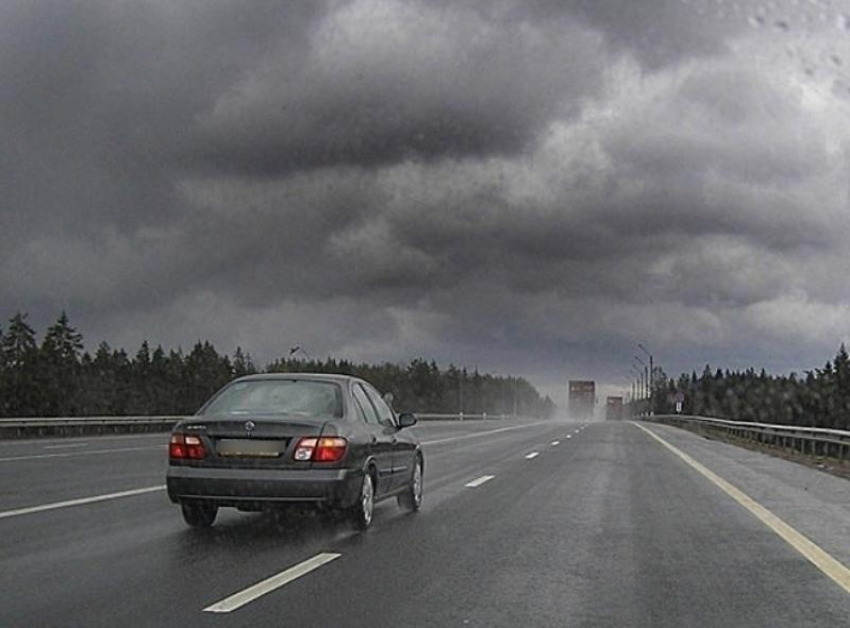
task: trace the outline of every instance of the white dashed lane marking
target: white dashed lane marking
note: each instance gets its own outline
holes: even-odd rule
[[[321,553],[313,557],[230,596],[203,609],[204,612],[221,613],[229,613],[299,578],[340,557],[339,553]]]
[[[484,475],[466,484],[465,483],[465,487],[471,488],[475,488],[480,486],[485,483],[493,479],[496,476],[490,475]]]

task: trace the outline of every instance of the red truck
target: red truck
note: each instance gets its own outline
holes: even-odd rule
[[[608,396],[606,402],[606,420],[623,420],[623,398],[619,396]]]
[[[571,419],[578,419],[593,418],[596,400],[595,382],[587,380],[570,380],[568,398],[569,415]]]

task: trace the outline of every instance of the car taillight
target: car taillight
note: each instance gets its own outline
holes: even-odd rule
[[[314,454],[314,460],[324,462],[331,462],[340,460],[344,455],[346,450],[347,442],[344,438],[334,437],[319,438],[317,449]]]
[[[302,461],[334,462],[340,460],[344,455],[347,447],[347,443],[346,439],[338,437],[324,437],[320,438],[302,438],[298,443],[295,450],[294,455],[295,460]]]
[[[169,443],[169,458],[176,459],[183,459],[187,458],[184,436],[181,434],[172,434]]]
[[[198,436],[179,434],[173,434],[170,439],[169,446],[169,457],[173,459],[192,459],[196,460],[205,458],[207,453],[202,441]]]

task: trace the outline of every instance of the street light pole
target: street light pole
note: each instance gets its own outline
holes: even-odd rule
[[[635,360],[636,360],[643,366],[642,381],[643,393],[643,397],[645,400],[649,398],[649,377],[648,373],[649,369],[648,365],[638,356],[634,356]]]
[[[643,371],[631,362],[630,367],[635,378],[634,386],[635,390],[633,396],[637,403],[638,413],[639,415],[642,408],[640,408],[644,393],[643,384]]]
[[[461,420],[463,420],[464,410],[464,383],[466,372],[465,366],[460,370],[459,385],[459,415]]]
[[[649,366],[639,356],[635,356],[635,358],[643,367],[644,373],[645,375],[644,380],[645,392],[648,398],[649,386]]]
[[[627,381],[630,388],[626,388],[624,391],[624,396],[626,400],[626,409],[631,412],[633,409],[631,404],[633,403],[634,399],[634,381],[632,377],[622,376],[625,381]]]
[[[654,411],[653,397],[654,395],[654,359],[652,353],[648,350],[641,343],[637,343],[637,346],[649,357],[649,401],[650,415],[652,415]]]

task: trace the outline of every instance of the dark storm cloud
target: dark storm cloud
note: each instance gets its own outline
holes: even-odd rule
[[[15,208],[16,221],[28,224],[39,213],[51,227],[72,230],[99,224],[100,220],[127,227],[166,220],[179,202],[173,195],[173,154],[185,141],[185,133],[195,115],[211,103],[262,51],[269,41],[292,41],[293,48],[319,9],[319,3],[295,3],[284,8],[256,2],[249,12],[233,4],[151,2],[147,3],[63,2],[9,2],[0,7],[0,112],[3,122],[0,133],[6,167],[0,175],[6,207]]]
[[[596,85],[601,68],[594,53],[600,38],[562,22],[556,30],[544,23],[531,24],[483,10],[486,5],[440,5],[423,2],[357,2],[344,4],[313,31],[303,50],[293,56],[290,46],[274,48],[247,71],[197,119],[198,156],[212,168],[243,174],[272,176],[296,170],[339,165],[376,166],[401,160],[513,154],[529,145],[552,116],[573,113]]]
[[[839,278],[848,265],[846,114],[832,84],[802,71],[784,42],[752,25],[742,6],[703,2],[358,2],[238,3],[110,2],[3,3],[0,13],[0,315],[27,308],[41,327],[64,306],[90,339],[133,344],[144,338],[185,346],[201,336],[230,349],[241,343],[263,360],[278,356],[290,343],[361,359],[404,359],[416,354],[540,376],[586,366],[588,376],[613,378],[608,356],[631,353],[636,338],[679,356],[677,365],[734,354],[787,365],[786,357],[823,351],[849,331],[841,319],[850,309]]]
[[[414,158],[426,159],[512,154],[529,146],[552,117],[574,112],[595,89],[600,71],[599,33],[612,49],[632,54],[650,67],[680,59],[684,54],[705,55],[722,51],[721,20],[693,21],[693,12],[676,0],[657,3],[581,2],[524,4],[479,2],[471,3],[364,2],[345,4],[312,32],[296,53],[289,45],[269,50],[196,120],[195,140],[188,150],[210,168],[250,175],[273,176],[288,172],[343,164],[369,167]],[[593,30],[581,29],[582,21]]]

